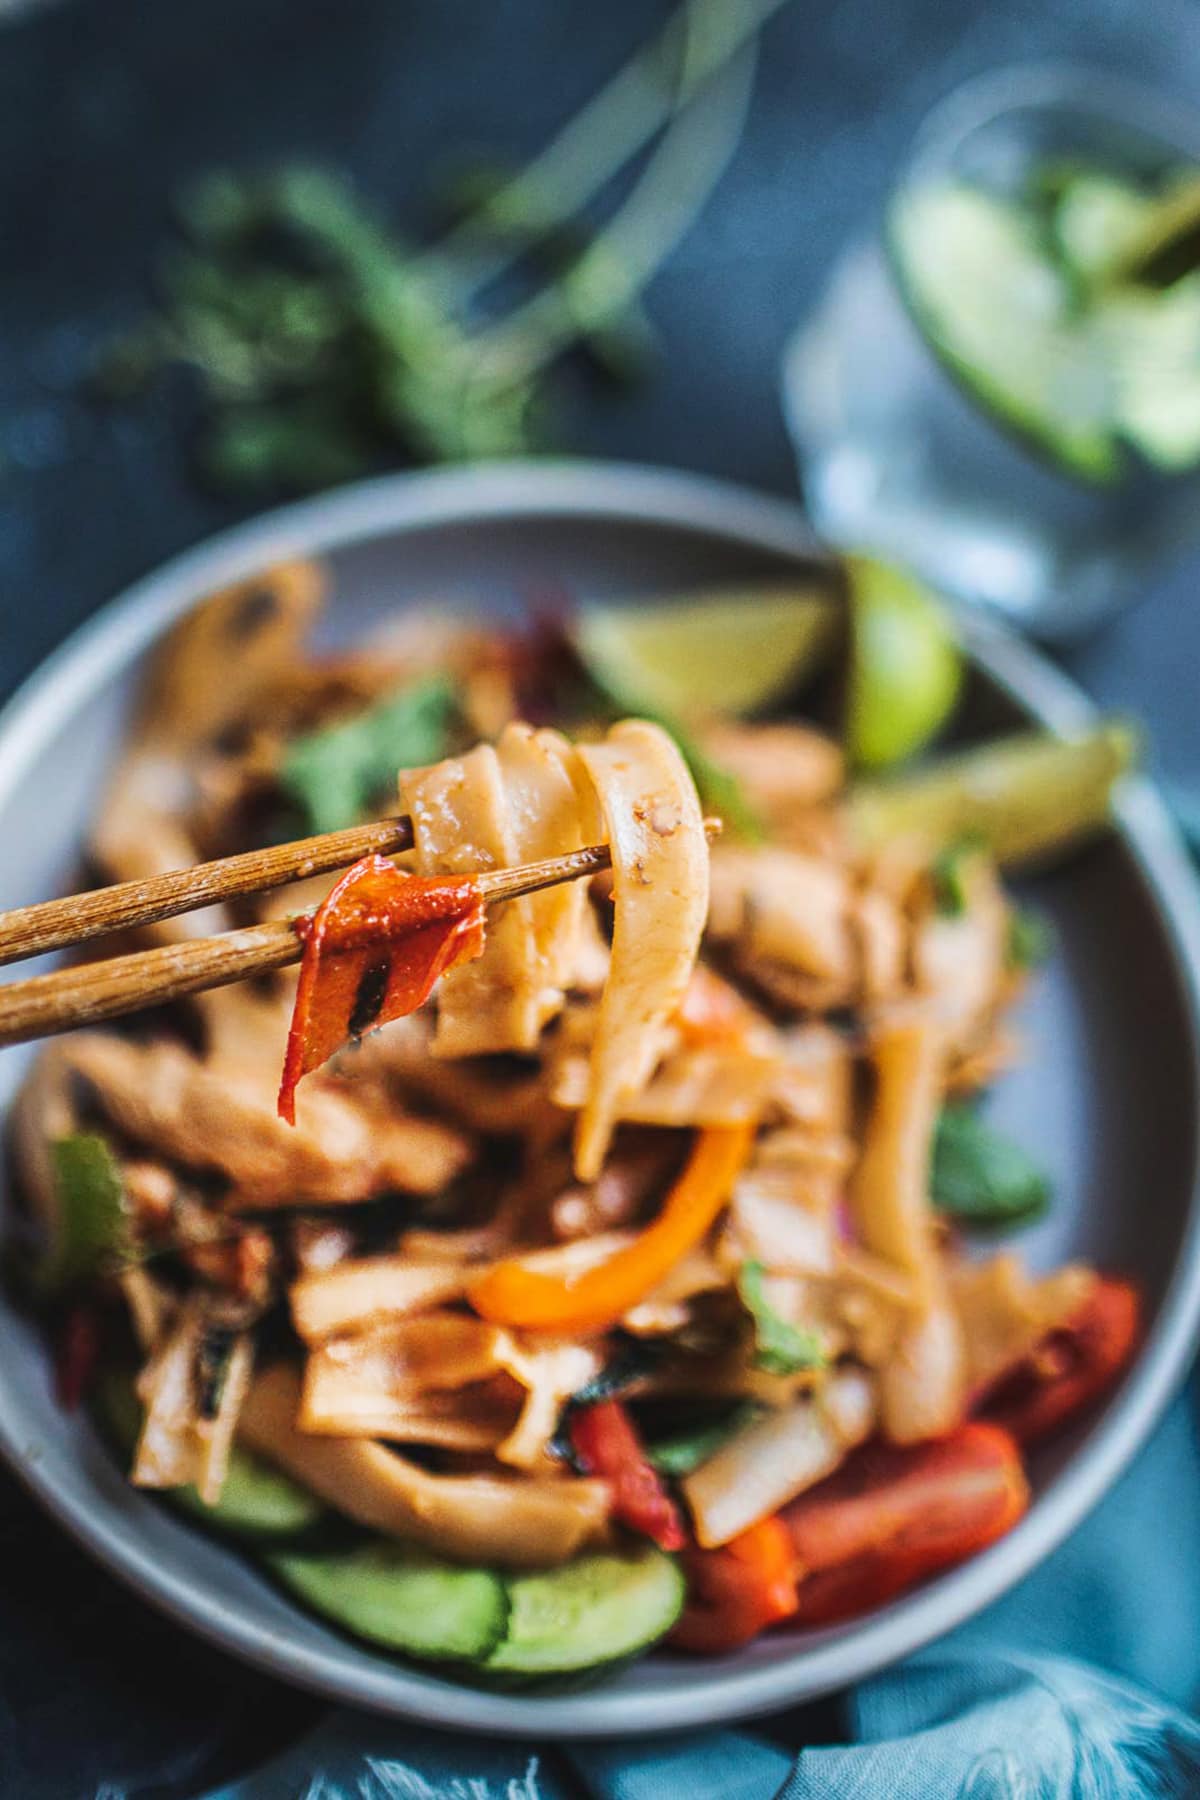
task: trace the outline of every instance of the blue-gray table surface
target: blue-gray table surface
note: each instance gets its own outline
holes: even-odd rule
[[[121,415],[96,414],[73,391],[90,351],[144,307],[147,264],[179,182],[214,166],[307,155],[343,165],[404,225],[419,226],[431,171],[463,144],[494,149],[515,160],[533,151],[669,8],[660,0],[610,0],[600,8],[547,0],[356,0],[336,8],[305,0],[216,0],[154,7],[127,0],[62,0],[0,24],[0,699],[81,619],[130,580],[248,510],[200,493],[191,481],[169,401]],[[786,494],[796,483],[777,398],[778,361],[787,333],[813,301],[839,248],[878,206],[921,114],[958,80],[997,63],[1065,56],[1149,78],[1186,97],[1200,91],[1200,14],[1190,0],[1056,0],[832,0],[815,8],[797,0],[770,26],[749,128],[738,156],[701,220],[652,287],[648,306],[667,350],[652,379],[632,395],[581,399],[570,418],[570,449],[699,469]],[[168,1797],[197,1792],[312,1718],[315,1706],[186,1638],[92,1567],[3,1475],[0,1493],[0,1794],[37,1800],[108,1793]],[[1196,559],[1165,574],[1115,626],[1065,659],[1091,693],[1147,719],[1157,766],[1175,784],[1200,783],[1200,738],[1193,726],[1200,641]]]

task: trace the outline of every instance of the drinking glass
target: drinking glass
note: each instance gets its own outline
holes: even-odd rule
[[[992,365],[985,376],[954,359],[913,300],[911,243],[902,264],[895,229],[930,192],[969,189],[1013,201],[1047,170],[1080,169],[1151,188],[1200,163],[1200,122],[1164,98],[1105,76],[1069,67],[1009,69],[971,82],[941,103],[929,117],[888,200],[882,227],[853,245],[835,268],[824,296],[787,348],[783,380],[784,401],[810,512],[821,535],[842,546],[869,549],[904,562],[953,597],[998,609],[1036,636],[1059,641],[1081,636],[1111,612],[1136,598],[1157,566],[1200,534],[1200,452],[1189,466],[1163,470],[1118,438],[1115,469],[1072,467],[1041,434],[1024,430],[1005,383],[1039,394],[1080,377],[1066,350],[1026,333],[1001,271],[972,273],[977,292],[965,294]],[[1197,274],[1195,341],[1189,312],[1169,351],[1180,363],[1171,391],[1181,407],[1192,407],[1200,446],[1200,279]],[[1080,403],[1099,414],[1109,402],[1113,370],[1102,362],[1089,370],[1099,388]],[[921,249],[930,258],[954,257],[956,247],[932,234]],[[1162,389],[1162,367],[1147,370]]]

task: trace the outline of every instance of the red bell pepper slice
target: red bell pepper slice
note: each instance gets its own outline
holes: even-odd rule
[[[739,1648],[770,1626],[794,1615],[797,1607],[795,1556],[790,1535],[778,1515],[758,1522],[718,1549],[686,1551],[683,1561],[688,1580],[688,1603],[669,1640],[673,1647],[700,1654],[722,1654]]]
[[[1140,1301],[1136,1290],[1127,1282],[1100,1277],[1078,1314],[1067,1325],[1048,1334],[1033,1352],[991,1386],[976,1408],[980,1416],[998,1423],[1023,1445],[1031,1444],[1054,1432],[1109,1389],[1128,1362],[1138,1340],[1140,1323]]]
[[[1008,1531],[1025,1512],[1030,1494],[1018,1450],[1011,1437],[994,1425],[970,1421],[942,1440],[906,1448],[874,1442],[853,1453],[839,1470],[786,1507],[781,1515],[790,1535],[799,1581],[796,1619],[809,1625],[828,1624],[873,1608],[922,1579],[977,1552]]]
[[[345,1044],[423,1005],[437,979],[451,968],[481,954],[485,939],[485,908],[477,882],[471,877],[425,878],[406,874],[381,855],[367,855],[346,871],[313,916],[294,922],[304,948],[278,1100],[279,1115],[294,1125],[297,1084]]]
[[[679,1551],[688,1541],[680,1513],[646,1456],[641,1440],[623,1404],[613,1399],[577,1408],[570,1417],[569,1436],[577,1459],[585,1471],[608,1481],[613,1487],[613,1517],[633,1531],[648,1538],[665,1551]]]

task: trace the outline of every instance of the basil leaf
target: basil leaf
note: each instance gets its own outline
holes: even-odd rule
[[[772,1374],[787,1375],[806,1369],[820,1369],[826,1362],[820,1338],[814,1333],[802,1330],[783,1318],[770,1304],[764,1290],[765,1270],[759,1261],[747,1261],[742,1264],[738,1280],[738,1292],[743,1305],[752,1316],[755,1330],[754,1366]]]
[[[94,1278],[108,1260],[123,1254],[128,1236],[123,1183],[118,1166],[105,1139],[95,1134],[78,1134],[56,1140],[51,1147],[58,1211],[56,1234],[34,1274],[35,1287],[45,1295],[56,1294]]]
[[[1045,1176],[1022,1149],[984,1123],[972,1107],[954,1103],[943,1108],[935,1134],[931,1183],[933,1204],[945,1214],[968,1223],[997,1226],[1022,1224],[1044,1211],[1050,1201],[1050,1186]]]
[[[309,828],[318,834],[360,823],[380,796],[393,790],[398,769],[432,763],[446,756],[455,709],[454,691],[449,679],[439,674],[386,697],[361,715],[295,741],[286,751],[281,772],[282,787],[301,808]]]
[[[763,1410],[752,1402],[743,1402],[718,1417],[668,1439],[662,1440],[647,1450],[648,1459],[656,1470],[667,1477],[679,1479],[689,1474],[704,1463],[725,1443],[756,1420]]]

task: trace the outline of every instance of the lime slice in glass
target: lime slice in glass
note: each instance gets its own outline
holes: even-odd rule
[[[901,289],[914,318],[936,352],[973,398],[1070,473],[1099,485],[1117,479],[1123,466],[1111,425],[1111,379],[1091,334],[1072,317],[1073,294],[1067,274],[1053,263],[1038,238],[1032,219],[1020,207],[961,183],[945,182],[913,188],[894,203],[888,231]]]
[[[672,601],[599,607],[584,612],[575,628],[576,649],[595,680],[622,708],[685,720],[712,715],[747,716],[761,711],[794,689],[822,661],[836,638],[838,607],[831,588],[716,589]]]
[[[1170,474],[1189,468],[1200,459],[1200,277],[1197,273],[1164,290],[1127,287],[1112,290],[1095,307],[1095,330],[1102,335],[1116,375],[1116,422],[1124,437],[1154,466]]]
[[[1065,267],[1087,288],[1104,281],[1140,236],[1152,204],[1147,195],[1133,185],[1105,174],[1088,172],[1076,175],[1063,186],[1053,217],[1052,233]]]
[[[852,624],[845,746],[852,761],[861,768],[882,769],[903,761],[923,747],[944,723],[955,703],[962,680],[962,659],[948,611],[925,587],[893,566],[862,556],[847,557]]]

